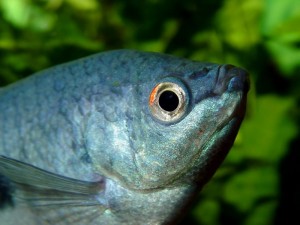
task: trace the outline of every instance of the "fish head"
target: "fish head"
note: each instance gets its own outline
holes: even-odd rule
[[[233,143],[245,113],[246,103],[246,95],[249,87],[248,74],[243,69],[228,65],[198,62],[160,54],[131,51],[119,52],[109,55],[114,57],[109,61],[112,66],[110,80],[115,76],[119,81],[111,93],[120,93],[114,102],[116,106],[109,114],[114,114],[117,121],[104,127],[98,125],[102,117],[101,112],[92,115],[100,115],[88,125],[89,131],[86,139],[91,157],[96,163],[96,168],[105,176],[115,180],[127,188],[132,189],[147,190],[182,185],[196,184],[200,187],[211,177],[226,155]],[[107,134],[100,135],[104,130]]]
[[[188,62],[174,68],[173,62],[164,66],[164,71],[152,76],[152,80],[139,85],[141,89],[139,107],[140,118],[135,121],[137,125],[132,133],[135,138],[134,151],[134,159],[136,170],[139,175],[137,180],[133,180],[134,188],[148,189],[179,185],[194,184],[201,186],[207,182],[221,163],[232,146],[245,113],[246,101],[246,95],[249,88],[248,74],[243,69],[228,65],[220,65],[196,62]]]

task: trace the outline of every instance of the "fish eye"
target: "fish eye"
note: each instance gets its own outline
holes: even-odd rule
[[[156,85],[152,90],[149,97],[149,106],[151,113],[154,117],[160,121],[165,122],[173,122],[177,121],[182,118],[186,111],[187,105],[187,95],[185,90],[179,85],[175,83],[171,82],[163,82]]]

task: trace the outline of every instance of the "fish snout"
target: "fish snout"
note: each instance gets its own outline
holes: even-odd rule
[[[218,73],[214,90],[214,93],[220,95],[225,92],[240,92],[247,93],[249,89],[250,84],[249,80],[249,76],[248,72],[243,69],[234,66],[229,64],[227,64],[219,67]]]

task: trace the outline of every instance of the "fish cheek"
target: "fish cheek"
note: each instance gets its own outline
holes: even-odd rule
[[[178,132],[177,128],[173,127],[173,129],[168,129],[164,131],[160,130],[159,133],[156,129],[156,132],[152,131],[150,136],[143,138],[147,141],[144,142],[147,143],[142,150],[136,153],[136,166],[139,173],[143,180],[143,182],[147,188],[155,188],[170,185],[184,173],[189,163],[196,153],[195,147],[195,143],[191,134],[194,133],[192,130],[185,132]],[[189,138],[190,140],[186,139]]]

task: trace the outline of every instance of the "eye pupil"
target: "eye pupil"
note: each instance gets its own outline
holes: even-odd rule
[[[159,100],[159,104],[162,109],[166,111],[171,112],[175,110],[178,107],[179,103],[179,99],[176,93],[175,93],[171,91],[164,91],[160,96]]]

